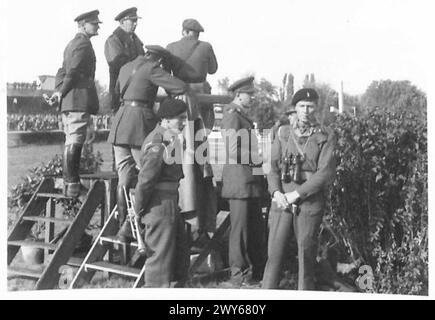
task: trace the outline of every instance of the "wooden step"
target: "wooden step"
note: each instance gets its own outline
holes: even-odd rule
[[[55,223],[70,224],[74,221],[71,219],[67,219],[55,218],[39,216],[25,216],[24,215],[23,220],[29,221],[33,221],[48,222]]]
[[[67,265],[75,267],[80,267],[82,264],[84,260],[84,258],[74,257],[70,257],[67,263]]]
[[[85,269],[90,269],[109,272],[123,275],[135,278],[139,276],[140,272],[140,270],[138,269],[125,266],[121,265],[114,264],[103,261],[98,261],[100,262],[94,262],[90,264],[85,264]]]
[[[38,248],[54,250],[56,249],[57,245],[55,244],[48,243],[36,241],[22,240],[17,240],[13,241],[7,241],[8,245],[15,246],[20,246],[18,247],[25,246],[34,247]]]
[[[59,193],[37,193],[36,195],[37,197],[46,198],[64,199],[74,199],[73,197],[69,197],[64,195],[65,194]]]
[[[43,270],[42,268],[40,271],[16,267],[8,267],[8,273],[7,277],[10,278],[10,277],[19,276],[33,278],[38,279],[41,277]]]
[[[106,171],[102,171],[100,172],[88,174],[80,174],[80,178],[83,179],[89,179],[93,180],[94,179],[98,179],[107,180],[117,178],[118,176],[116,172],[109,171],[105,172]]]
[[[98,239],[100,239],[100,243],[106,242],[111,243],[123,245],[121,244],[128,244],[124,242],[123,242],[116,236],[102,236]],[[127,243],[131,246],[137,247],[138,246],[137,242],[129,242],[131,243]]]

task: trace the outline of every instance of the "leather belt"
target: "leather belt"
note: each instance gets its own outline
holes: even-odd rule
[[[156,184],[154,188],[157,190],[170,191],[174,191],[178,192],[179,183],[177,182],[160,182]]]
[[[135,100],[124,100],[123,103],[124,106],[140,107],[145,108],[149,108],[148,103],[143,101]]]

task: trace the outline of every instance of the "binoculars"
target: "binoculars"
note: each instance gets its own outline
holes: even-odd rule
[[[303,160],[301,155],[297,154],[298,155],[293,155],[291,156],[287,155],[283,158],[282,165],[281,176],[281,180],[285,183],[289,183],[293,181],[298,184],[303,182],[302,177],[302,168]]]

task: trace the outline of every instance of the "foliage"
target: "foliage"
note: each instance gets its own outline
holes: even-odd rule
[[[249,115],[254,122],[257,122],[260,132],[265,128],[271,128],[274,124],[278,117],[279,110],[281,105],[279,102],[279,94],[277,88],[268,81],[262,78],[259,83],[255,84],[258,90],[254,98],[251,106],[249,111]]]
[[[428,267],[427,244],[427,138],[426,121],[411,113],[407,113],[399,109],[392,111],[379,108],[375,108],[358,118],[344,114],[339,116],[331,126],[337,134],[337,176],[330,191],[330,214],[326,217],[354,262],[358,259],[371,266],[374,271],[376,292],[393,293],[427,294],[427,271]]]
[[[62,156],[57,154],[47,163],[29,169],[27,175],[23,177],[21,182],[11,188],[11,194],[8,200],[9,211],[18,214],[26,205],[42,180],[44,176],[61,176],[63,171],[62,164]],[[97,152],[96,154],[89,152],[87,148],[83,148],[81,159],[80,168],[81,172],[91,173],[99,171],[103,161],[101,153]],[[64,209],[64,214],[73,216],[77,213],[80,206],[79,200],[73,199],[61,199],[63,200],[58,200],[62,205]],[[43,231],[35,227],[34,234],[35,237]],[[8,216],[8,227],[13,223],[14,218]]]
[[[408,81],[402,81],[383,80],[379,81],[373,81],[369,86],[361,98],[361,104],[368,109],[377,106],[394,110],[407,110],[407,112],[414,112],[422,117],[425,117],[427,104],[426,94],[413,85]]]
[[[106,86],[101,85],[99,81],[95,79],[95,84],[97,93],[99,100],[99,114],[111,114],[112,110],[111,109],[111,98]]]

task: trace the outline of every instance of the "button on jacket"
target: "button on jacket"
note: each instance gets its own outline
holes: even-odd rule
[[[224,115],[221,124],[223,130],[222,135],[224,138],[225,149],[228,157],[233,161],[237,161],[237,164],[231,164],[227,162],[223,165],[222,181],[223,179],[222,196],[224,198],[241,199],[259,197],[263,196],[262,185],[263,176],[253,175],[252,171],[253,169],[250,164],[258,152],[258,143],[255,135],[250,134],[254,127],[252,122],[236,104],[230,104],[225,107]],[[245,140],[242,145],[241,139],[237,139],[236,135],[239,130],[246,130],[250,138],[248,144]],[[240,163],[246,159],[247,163]]]
[[[121,67],[128,62],[133,60],[140,55],[144,55],[143,43],[142,42],[135,33],[129,34],[119,27],[118,27],[108,39],[106,40],[105,45],[104,53],[109,66],[110,81],[109,86],[109,92],[112,97],[112,109],[117,109],[119,106],[119,96],[116,95],[115,90],[115,85],[118,78]]]
[[[82,33],[77,33],[73,40],[70,41],[64,51],[64,57],[62,66],[58,71],[56,75],[55,84],[56,90],[60,91],[62,95],[61,108],[61,112],[71,111],[86,112],[92,114],[97,114],[99,107],[99,102],[95,86],[94,80],[96,64],[96,57],[89,37]]]

